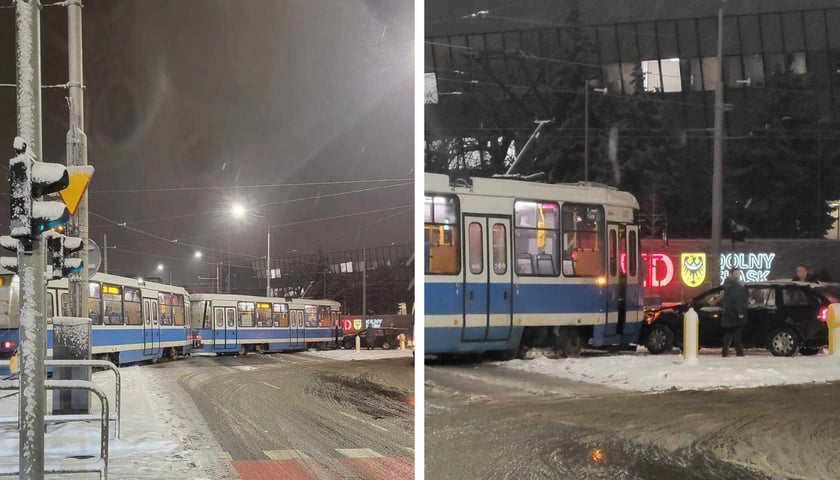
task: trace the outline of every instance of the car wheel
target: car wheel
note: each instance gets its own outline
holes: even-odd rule
[[[775,331],[770,337],[768,343],[768,350],[775,356],[793,356],[797,351],[799,347],[799,341],[798,336],[793,330],[786,328]]]
[[[387,340],[382,343],[381,348],[384,350],[389,350],[391,347],[391,343]]]
[[[346,339],[343,343],[344,348],[347,349],[353,349],[355,345],[355,341],[351,338],[352,339]]]
[[[663,324],[654,324],[648,333],[645,343],[645,346],[651,354],[659,354],[671,351],[674,346],[674,332],[667,326]]]
[[[810,348],[800,347],[799,352],[799,353],[803,355],[810,356],[818,354],[823,349],[821,348]]]

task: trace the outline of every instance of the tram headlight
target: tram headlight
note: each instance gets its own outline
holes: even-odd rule
[[[605,276],[600,276],[596,278],[596,284],[601,287],[605,286],[607,284],[607,280]]]

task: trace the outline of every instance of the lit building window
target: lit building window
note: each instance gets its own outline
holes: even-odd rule
[[[642,61],[642,70],[645,74],[644,79],[644,88],[646,91],[669,92],[680,92],[682,88],[682,83],[680,71],[680,58],[671,58],[669,59]]]

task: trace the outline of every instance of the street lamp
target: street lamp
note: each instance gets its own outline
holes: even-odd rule
[[[588,183],[589,157],[589,143],[588,139],[589,123],[589,102],[590,80],[586,79],[584,84],[585,100],[584,137],[584,158],[585,162],[584,171],[584,181]],[[607,88],[591,88],[595,91],[606,95],[607,91]]]
[[[271,298],[270,273],[270,228],[271,226],[269,220],[264,216],[248,211],[243,205],[236,203],[231,208],[231,212],[235,218],[243,218],[246,214],[255,217],[260,218],[266,222],[267,234],[266,267],[266,296]]]
[[[165,267],[164,266],[163,264],[158,264],[157,267],[157,271],[161,273],[163,272]],[[169,282],[168,282],[171,286],[172,282],[172,273],[170,269],[168,272]]]

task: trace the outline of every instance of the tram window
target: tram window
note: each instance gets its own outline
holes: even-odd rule
[[[518,200],[514,204],[514,247],[516,262],[516,273],[520,276],[555,276],[559,274],[559,206],[554,202]]]
[[[207,306],[208,302],[203,300],[192,303],[190,308],[191,310],[191,322],[190,327],[194,329],[201,329],[210,328],[210,325],[206,322]]]
[[[637,232],[632,230],[629,234],[629,240],[628,263],[628,275],[634,278],[637,274],[637,259],[638,255],[637,248]]]
[[[158,304],[160,316],[160,325],[172,325],[172,307],[170,297],[166,294],[162,292],[158,292]]]
[[[47,309],[47,322],[52,324],[52,319],[55,315],[54,311],[53,296],[53,292],[48,292],[46,301],[47,303],[46,307]]]
[[[91,282],[89,285],[89,295],[88,304],[89,310],[89,316],[93,325],[100,325],[103,323],[102,318],[102,309],[101,288],[100,284]]]
[[[307,305],[304,307],[305,317],[305,326],[310,328],[314,327],[318,327],[317,306],[311,305]]]
[[[287,305],[283,304],[273,304],[273,321],[275,327],[289,327],[289,316],[288,309]]]
[[[123,292],[125,323],[128,325],[142,325],[142,318],[141,305],[142,301],[139,289],[128,287],[124,287]]]
[[[492,246],[493,258],[492,258],[494,273],[500,275],[507,273],[507,238],[505,225],[501,224],[494,224],[492,230]]]
[[[613,230],[609,232],[609,267],[611,276],[617,276],[617,232]]]
[[[425,219],[424,230],[425,258],[424,269],[426,274],[457,274],[460,270],[458,223],[458,207],[457,198],[453,196],[425,196],[425,202],[424,215]]]
[[[225,312],[226,312],[226,323],[228,328],[232,328],[236,327],[236,310],[232,308],[228,308]]]
[[[483,243],[483,232],[482,225],[478,223],[470,223],[468,228],[469,260],[469,265],[470,273],[475,274],[481,274],[483,271],[484,262]]]
[[[175,294],[170,295],[172,302],[172,310],[174,325],[179,326],[185,326],[186,309],[183,295]]]
[[[238,302],[239,320],[239,327],[254,327],[254,314],[255,304],[252,302]]]
[[[562,208],[562,222],[564,262],[564,274],[572,276],[598,276],[604,272],[604,257],[602,249],[604,226],[604,218],[603,207],[595,205],[569,204],[564,204]],[[569,264],[567,269],[566,262]]]
[[[272,327],[272,305],[269,303],[256,303],[256,327]]]
[[[223,329],[225,325],[224,320],[224,313],[223,309],[219,308],[214,309],[215,327],[218,329]]]
[[[122,290],[120,286],[104,284],[102,286],[102,298],[104,309],[104,315],[103,320],[106,325],[123,325]]]
[[[330,306],[319,306],[319,317],[320,322],[318,326],[327,328],[331,327],[330,310]]]

